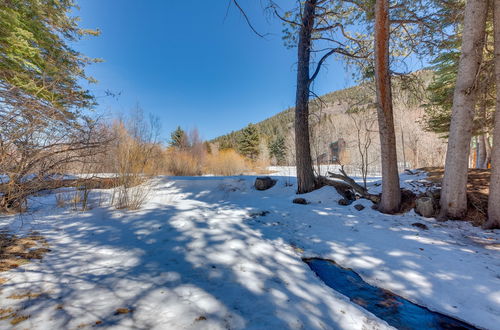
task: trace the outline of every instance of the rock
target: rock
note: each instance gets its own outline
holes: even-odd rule
[[[253,212],[248,215],[252,218],[262,217],[267,215],[271,212],[266,210],[267,211],[263,211]]]
[[[418,223],[413,223],[412,226],[425,230],[428,230],[429,229],[428,226],[422,223],[420,223],[416,222]]]
[[[293,203],[298,204],[302,204],[304,205],[309,204],[306,199],[302,198],[295,198],[293,201]]]
[[[344,206],[346,206],[350,204],[350,202],[346,199],[340,199],[339,201],[338,199],[338,204]]]
[[[401,201],[400,208],[399,212],[404,213],[408,212],[413,209],[414,209],[416,205],[416,201],[417,197],[414,192],[411,191],[407,189],[401,189]]]
[[[343,195],[343,197],[349,201],[353,201],[356,200],[356,194],[351,190],[346,190]]]
[[[353,206],[355,207],[354,208],[359,211],[363,210],[365,207],[361,204],[357,204]]]
[[[432,198],[434,200],[438,200],[440,199],[441,191],[440,189],[431,189],[426,192],[426,196]]]
[[[418,197],[416,201],[415,212],[420,215],[427,218],[432,217],[433,217],[435,213],[434,202],[432,198],[428,197]]]
[[[261,190],[259,191],[266,190],[272,187],[276,184],[276,180],[275,180],[270,177],[266,176],[267,177],[257,177],[254,185],[256,190]]]

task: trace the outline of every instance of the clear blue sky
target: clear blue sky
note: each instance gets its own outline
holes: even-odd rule
[[[265,14],[259,0],[239,0],[258,31],[270,33],[265,39],[260,38],[251,31],[236,8],[232,6],[226,18],[228,0],[139,1],[135,0],[79,0],[80,10],[74,13],[81,17],[81,26],[87,28],[99,28],[102,34],[96,38],[85,38],[74,47],[88,56],[102,58],[105,62],[89,66],[88,73],[99,81],[92,88],[100,101],[99,111],[112,115],[128,112],[138,102],[145,111],[156,115],[161,119],[164,139],[178,125],[186,129],[197,127],[202,137],[208,139],[242,128],[251,122],[258,122],[294,104],[296,49],[286,49],[281,38],[282,25],[279,21]],[[343,65],[332,59],[315,84],[314,89],[318,95],[349,86],[351,81]],[[105,90],[122,93],[117,99],[103,96]]]

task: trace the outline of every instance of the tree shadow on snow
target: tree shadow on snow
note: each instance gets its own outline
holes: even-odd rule
[[[363,318],[363,323],[375,322],[370,316],[349,303],[346,298],[326,287],[300,259],[310,251],[315,251],[357,271],[373,283],[383,283],[385,288],[405,293],[405,297],[418,302],[439,293],[435,284],[446,284],[455,281],[463,285],[477,286],[476,273],[455,262],[455,268],[444,262],[440,253],[424,253],[425,249],[446,250],[448,258],[467,258],[468,254],[450,242],[449,233],[445,230],[426,240],[414,238],[422,235],[417,229],[400,219],[389,216],[367,222],[356,210],[349,214],[333,200],[304,206],[291,204],[293,187],[274,191],[254,192],[251,187],[251,178],[183,178],[156,186],[150,196],[156,197],[142,210],[127,213],[101,207],[85,213],[67,212],[44,220],[54,224],[43,233],[52,243],[50,252],[41,262],[10,273],[10,280],[3,285],[2,299],[31,317],[22,323],[34,327],[48,322],[58,328],[95,327],[123,327],[146,329],[165,326],[180,328],[348,328]],[[17,302],[7,298],[11,293],[23,291],[44,293],[36,298]],[[457,309],[441,297],[432,307],[449,314],[456,314]],[[475,291],[484,298],[484,287],[495,287],[496,283],[483,282]],[[381,236],[379,244],[369,246],[361,242],[377,236]],[[429,263],[426,258],[434,258],[435,262]],[[425,270],[419,263],[425,260]]]

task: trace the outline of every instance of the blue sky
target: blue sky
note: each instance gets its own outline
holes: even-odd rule
[[[239,0],[258,31],[270,34],[264,39],[256,36],[233,5],[226,17],[228,0],[139,1],[135,0],[80,0],[80,10],[74,13],[81,17],[81,26],[87,28],[99,28],[102,34],[96,38],[86,38],[78,43],[75,48],[88,56],[102,58],[105,62],[89,66],[88,73],[99,81],[92,88],[100,103],[98,110],[110,116],[126,113],[138,103],[147,112],[158,116],[162,123],[163,138],[167,138],[177,125],[187,129],[197,127],[202,137],[208,139],[242,128],[251,122],[258,122],[294,104],[296,49],[286,49],[281,38],[282,25],[279,21],[265,14],[260,1],[250,0]],[[349,86],[351,82],[343,64],[332,59],[314,84],[315,93],[322,94]],[[103,97],[105,90],[121,93],[117,98]]]

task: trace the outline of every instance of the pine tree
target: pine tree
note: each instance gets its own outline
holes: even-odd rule
[[[443,52],[436,57],[433,62],[433,68],[435,73],[432,82],[428,87],[429,97],[429,101],[425,109],[425,124],[427,130],[440,134],[448,135],[451,118],[451,112],[453,95],[458,67],[458,62],[460,55],[459,50],[454,47]]]
[[[2,105],[1,114],[13,107],[47,118],[66,119],[74,119],[78,114],[78,109],[94,106],[94,99],[89,91],[79,86],[82,81],[94,82],[92,78],[86,76],[84,69],[87,64],[98,61],[87,57],[71,49],[70,45],[85,35],[97,35],[98,31],[80,29],[77,18],[69,16],[75,5],[73,0],[50,1],[46,0],[30,0],[24,1],[15,0],[11,1],[2,1],[0,5],[0,105]]]
[[[92,108],[95,104],[94,96],[80,85],[94,80],[85,74],[85,65],[98,61],[88,58],[71,48],[83,35],[97,35],[97,31],[85,30],[78,27],[78,18],[71,16],[75,8],[74,0],[5,0],[0,2],[0,172],[9,177],[8,183],[3,192],[0,202],[0,210],[21,209],[27,197],[45,184],[43,177],[48,173],[60,170],[69,163],[75,164],[82,160],[85,155],[96,155],[102,142],[96,132],[95,122],[82,114],[84,109]],[[39,174],[28,179],[27,174]]]
[[[179,125],[171,134],[171,138],[169,144],[172,147],[179,148],[183,148],[187,147],[187,137],[185,132]]]
[[[282,165],[285,163],[286,149],[285,141],[284,137],[280,135],[270,142],[268,146],[270,156],[275,158],[276,160],[278,165]]]
[[[377,0],[375,4],[375,76],[379,133],[381,148],[382,180],[382,192],[381,201],[378,208],[381,212],[388,213],[393,213],[399,210],[401,199],[400,186],[397,162],[396,139],[395,134],[393,110],[392,89],[389,61],[390,57],[389,41],[390,37],[389,0]]]
[[[256,126],[250,123],[246,128],[242,130],[241,134],[238,140],[238,151],[243,155],[253,160],[256,160],[259,154],[259,149],[260,139],[259,132]]]

